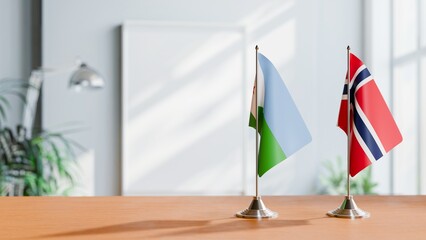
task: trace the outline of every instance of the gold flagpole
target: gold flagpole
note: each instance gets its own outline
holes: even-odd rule
[[[254,218],[258,219],[267,218],[274,218],[278,216],[278,214],[268,209],[263,202],[259,194],[258,187],[258,182],[259,178],[258,174],[259,158],[259,134],[258,129],[259,129],[258,106],[258,52],[259,48],[256,44],[255,48],[256,52],[256,61],[255,90],[254,95],[255,93],[255,107],[256,115],[255,113],[256,121],[256,174],[256,188],[255,195],[251,203],[248,208],[242,211],[236,213],[236,216],[242,218]]]
[[[351,161],[350,152],[351,126],[352,122],[350,118],[351,116],[351,95],[350,88],[351,81],[350,70],[350,46],[347,46],[347,88],[346,86],[347,92],[347,151],[347,194],[343,202],[340,207],[334,210],[327,212],[327,215],[332,217],[347,218],[355,219],[356,218],[369,218],[370,214],[357,207],[352,195],[350,195],[350,165]]]

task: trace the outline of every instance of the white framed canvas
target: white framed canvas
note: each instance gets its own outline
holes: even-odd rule
[[[247,128],[249,105],[245,91],[252,82],[247,79],[245,31],[243,27],[217,24],[146,22],[125,22],[122,28],[122,195],[231,195],[242,194],[244,190],[245,169],[244,156],[246,146],[244,128]]]

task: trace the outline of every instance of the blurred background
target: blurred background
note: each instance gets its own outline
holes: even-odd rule
[[[267,195],[341,194],[344,189],[346,164],[346,136],[336,126],[346,67],[346,48],[349,44],[353,52],[364,61],[375,79],[392,112],[404,138],[401,144],[353,180],[353,187],[358,194],[426,194],[426,165],[422,160],[426,153],[425,107],[426,75],[426,2],[421,0],[357,0],[349,1],[327,0],[234,0],[230,1],[160,0],[0,0],[0,79],[4,81],[0,91],[9,95],[0,95],[6,117],[1,121],[2,195],[254,195],[255,162],[254,149],[254,130],[247,127],[255,69],[255,44],[274,63],[292,95],[312,135],[313,141],[298,152],[272,169],[260,179],[260,194]],[[105,82],[101,89],[76,92],[68,87],[76,58],[89,64]],[[37,68],[42,82],[38,88],[29,79]],[[35,122],[26,123],[29,105],[35,110],[29,111]],[[34,132],[22,134],[22,129]],[[13,89],[14,82],[22,84]]]

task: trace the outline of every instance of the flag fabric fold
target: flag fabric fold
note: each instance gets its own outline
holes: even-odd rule
[[[349,78],[346,76],[344,88],[338,118],[338,126],[349,136],[350,166],[350,176],[354,176],[375,161],[379,159],[402,141],[402,136],[389,109],[369,71],[361,60],[350,52],[349,59]],[[347,86],[349,82],[350,106],[350,131],[348,134],[348,93]]]
[[[258,52],[258,64],[257,85],[254,86],[249,126],[256,128],[256,111],[258,111],[258,116],[259,120],[258,127],[258,131],[260,135],[258,171],[259,176],[261,176],[273,167],[300,149],[311,141],[311,136],[288,90],[278,72],[272,63],[262,54]],[[256,107],[256,87],[258,95]]]

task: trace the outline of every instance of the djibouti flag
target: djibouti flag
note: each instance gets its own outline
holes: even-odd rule
[[[258,127],[258,131],[260,135],[260,140],[258,164],[258,174],[261,176],[273,167],[300,149],[311,141],[311,136],[290,94],[278,72],[272,63],[263,55],[258,52],[258,65],[257,82],[258,86],[254,86],[249,124],[249,126],[256,128],[256,109],[258,110],[258,116],[259,120]],[[258,87],[257,92],[258,96],[256,108],[256,87]]]

